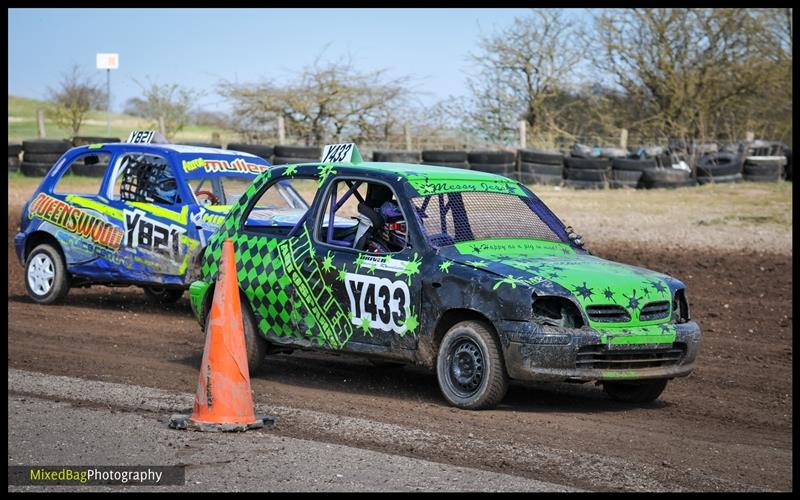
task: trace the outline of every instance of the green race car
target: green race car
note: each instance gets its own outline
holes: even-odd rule
[[[190,286],[191,306],[204,327],[218,273],[222,242],[230,238],[234,242],[250,370],[257,373],[267,353],[298,348],[361,354],[377,362],[411,363],[435,370],[442,393],[452,405],[470,409],[493,408],[503,399],[510,380],[599,381],[612,398],[632,403],[656,400],[670,379],[691,373],[702,337],[698,324],[690,319],[684,283],[667,275],[602,259],[583,249],[581,239],[568,228],[524,185],[504,177],[480,172],[423,165],[363,162],[354,144],[326,146],[321,162],[275,167],[259,175],[230,211],[206,247],[200,278]],[[294,202],[279,192],[288,184],[306,200]]]

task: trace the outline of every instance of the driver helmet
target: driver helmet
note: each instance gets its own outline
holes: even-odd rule
[[[171,173],[165,169],[160,172],[153,186],[152,197],[158,202],[170,204],[176,203],[177,197],[177,180]]]

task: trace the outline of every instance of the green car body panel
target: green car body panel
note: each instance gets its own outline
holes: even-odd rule
[[[481,319],[491,324],[499,339],[509,377],[524,380],[638,380],[684,376],[692,371],[702,336],[698,324],[690,319],[684,283],[668,275],[599,258],[569,240],[564,226],[526,186],[505,177],[480,172],[422,165],[365,162],[327,164],[313,163],[275,167],[259,176],[226,215],[218,231],[210,239],[203,258],[201,279],[190,286],[190,302],[200,324],[204,324],[218,270],[222,240],[231,239],[234,243],[239,285],[262,335],[271,343],[307,348],[360,353],[434,367],[438,342],[453,318]],[[324,217],[324,194],[333,180],[343,178],[382,182],[392,187],[406,216],[420,210],[417,201],[455,193],[491,193],[523,199],[557,236],[557,241],[529,238],[497,238],[432,245],[420,220],[406,217],[411,248],[378,258],[355,252],[338,252],[313,238],[314,224]],[[267,237],[242,230],[247,212],[263,191],[275,181],[287,178],[315,179],[319,188],[303,227],[287,238]],[[406,300],[393,313],[391,329],[377,327],[381,322],[358,316],[343,291],[343,281],[360,276],[369,283],[384,283]],[[570,309],[573,305],[578,324],[568,324],[537,316],[533,304],[547,298]]]

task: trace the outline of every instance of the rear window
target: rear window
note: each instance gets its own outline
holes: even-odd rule
[[[428,241],[434,247],[446,246],[461,242],[503,238],[532,239],[559,242],[564,242],[542,219],[534,209],[534,201],[529,198],[508,194],[488,192],[461,192],[411,198],[418,219]]]

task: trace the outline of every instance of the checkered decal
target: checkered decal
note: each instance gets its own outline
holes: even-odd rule
[[[239,286],[249,301],[262,334],[281,337],[301,335],[301,331],[305,332],[304,336],[318,345],[338,349],[343,348],[353,333],[349,318],[336,299],[314,255],[314,250],[307,228],[298,236],[288,239],[280,239],[246,235],[236,231],[244,211],[252,197],[269,181],[271,175],[264,175],[256,180],[241,197],[236,207],[228,214],[219,230],[211,239],[205,253],[202,268],[203,279],[208,282],[216,280],[219,269],[218,265],[221,255],[222,242],[226,239],[231,239],[234,245]],[[291,295],[286,292],[287,288],[294,291]],[[306,268],[301,267],[301,263],[306,263]]]

